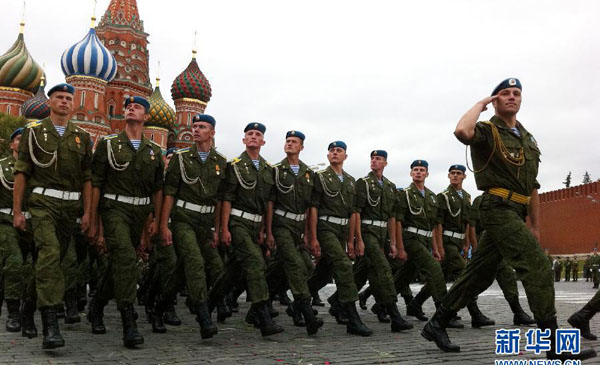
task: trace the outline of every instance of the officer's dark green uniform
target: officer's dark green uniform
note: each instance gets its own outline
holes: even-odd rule
[[[397,290],[408,285],[418,270],[424,277],[435,303],[439,303],[447,292],[441,266],[433,257],[431,253],[432,245],[432,231],[439,221],[437,216],[438,202],[436,196],[432,191],[425,187],[425,195],[423,196],[414,183],[405,189],[397,192],[398,200],[396,212],[396,219],[401,221],[403,229],[402,236],[404,246],[408,259],[396,272],[394,277]]]
[[[63,136],[59,135],[49,117],[41,121],[28,124],[19,145],[19,158],[15,165],[15,172],[27,175],[27,187],[32,193],[29,204],[32,221],[33,237],[37,252],[35,271],[37,302],[41,311],[45,329],[49,330],[42,347],[51,348],[64,346],[64,341],[60,335],[54,307],[63,301],[65,282],[60,263],[66,252],[74,232],[81,230],[76,219],[81,216],[82,208],[81,194],[84,182],[92,179],[91,170],[92,154],[89,134],[71,122],[67,122]]]
[[[575,257],[573,261],[572,264],[572,278],[574,282],[578,281],[579,265],[579,261]]]
[[[591,263],[591,256],[588,256],[584,262],[583,269],[583,275],[586,280],[586,282],[589,282],[590,277]]]
[[[100,189],[103,194],[100,204],[100,210],[106,244],[110,254],[110,281],[105,282],[104,288],[99,288],[98,297],[106,301],[111,298],[113,293],[119,309],[133,305],[136,295],[137,272],[135,248],[140,244],[140,239],[146,219],[152,210],[151,195],[163,188],[163,166],[160,147],[143,136],[137,151],[124,131],[119,134],[105,137],[98,145],[94,155],[93,170],[93,186]]]
[[[174,245],[179,259],[184,266],[177,269],[179,274],[183,272],[188,291],[189,300],[198,313],[205,308],[198,310],[198,306],[206,307],[208,295],[206,271],[210,272],[212,278],[219,278],[223,273],[223,262],[216,248],[211,247],[215,226],[215,208],[217,204],[219,186],[225,177],[227,159],[212,147],[205,161],[200,158],[196,144],[189,148],[177,151],[172,158],[168,166],[165,182],[164,194],[173,196],[175,200],[171,216],[172,220],[171,227]]]
[[[520,304],[518,287],[517,282],[517,276],[514,270],[503,260],[498,266],[498,270],[496,275],[496,279],[502,291],[506,301],[507,301],[514,315],[513,322],[516,325],[524,325],[535,324],[535,321],[525,312]],[[478,240],[483,232],[483,227],[479,213],[482,196],[480,194],[473,202],[471,209],[471,217],[470,221],[471,227],[475,227],[476,236]],[[549,267],[552,263],[550,259]]]
[[[304,238],[306,213],[310,205],[315,179],[315,173],[299,160],[299,170],[297,175],[291,170],[287,157],[279,163],[273,166],[273,175],[275,186],[270,200],[274,202],[272,230],[277,247],[277,252],[284,264],[283,267],[295,301],[299,301],[310,297],[307,282],[309,274],[306,263],[303,258],[302,249],[304,245]]]
[[[593,284],[593,288],[597,288],[599,287],[600,279],[600,272],[599,274],[600,266],[600,254],[599,256],[595,251],[590,260],[590,265],[591,273]]]
[[[21,232],[14,228],[12,212],[13,198],[12,193],[14,180],[13,173],[15,159],[12,154],[0,160],[0,274],[0,285],[3,285],[8,313],[8,319],[6,323],[6,329],[10,332],[17,332],[21,330],[20,309],[21,300],[26,298],[26,288],[34,278],[33,269],[30,263],[33,252],[33,241],[29,231]],[[35,297],[34,292],[29,294]],[[29,217],[28,211],[25,216]]]
[[[554,281],[556,282],[560,282],[561,278],[562,271],[563,267],[563,264],[560,257],[558,257],[557,256],[556,261],[554,264]]]

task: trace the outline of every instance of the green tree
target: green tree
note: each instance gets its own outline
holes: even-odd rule
[[[567,176],[566,175],[566,180],[562,183],[567,187],[565,188],[569,188],[571,184],[571,172],[570,170]]]
[[[588,171],[587,170],[584,174],[582,183],[585,184],[591,183],[592,181],[590,175]]]
[[[0,156],[3,156],[9,153],[10,136],[14,130],[25,125],[27,121],[23,116],[17,117],[8,114],[0,113]]]

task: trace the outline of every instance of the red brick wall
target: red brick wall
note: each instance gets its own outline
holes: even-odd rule
[[[600,181],[568,188],[557,190],[540,194],[540,230],[542,247],[549,249],[551,255],[560,254],[590,253],[594,249],[596,242],[600,242]]]

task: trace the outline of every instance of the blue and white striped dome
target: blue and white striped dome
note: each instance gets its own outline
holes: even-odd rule
[[[113,80],[117,72],[117,63],[114,57],[106,47],[99,41],[94,28],[90,28],[89,32],[83,39],[66,50],[61,57],[61,64],[63,72],[65,76],[82,75],[99,78],[109,82]]]

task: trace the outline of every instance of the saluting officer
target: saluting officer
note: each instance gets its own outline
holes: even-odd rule
[[[92,208],[93,216],[90,236],[95,236],[98,225],[101,221],[106,248],[110,254],[107,275],[95,298],[90,302],[89,315],[93,333],[99,334],[107,332],[102,321],[104,305],[114,296],[121,315],[123,326],[123,344],[130,348],[143,343],[144,339],[137,329],[133,306],[136,296],[138,270],[136,249],[140,244],[140,240],[146,219],[152,211],[160,213],[162,202],[163,172],[163,164],[160,147],[142,135],[143,124],[148,118],[149,102],[144,98],[136,96],[126,99],[125,104],[126,127],[121,133],[107,136],[99,143],[94,155],[93,166],[93,197]],[[158,232],[158,215],[149,226],[148,233],[151,238]],[[98,207],[101,220],[97,216]]]
[[[305,254],[304,246],[308,245],[309,240],[308,219],[312,194],[315,181],[315,174],[306,164],[299,159],[299,155],[304,147],[305,136],[301,131],[287,131],[284,150],[287,156],[279,163],[273,166],[275,187],[270,198],[266,223],[267,237],[267,243],[277,245],[277,258],[283,262],[283,268],[294,299],[292,309],[295,325],[303,325],[302,316],[304,316],[305,323],[308,334],[315,334],[323,324],[322,319],[315,317],[310,302],[311,296],[307,284],[308,276],[313,267],[308,267],[303,255]]]
[[[338,323],[347,325],[347,332],[353,334],[364,336],[369,336],[373,333],[361,320],[357,311],[355,303],[358,299],[358,292],[353,279],[352,264],[348,256],[352,257],[364,255],[364,245],[361,239],[356,241],[356,248],[354,240],[358,216],[355,203],[356,193],[355,179],[342,169],[347,156],[347,144],[342,141],[336,141],[329,144],[327,157],[330,164],[326,169],[318,172],[312,197],[310,217],[310,236],[312,253],[317,257],[322,254],[329,269],[335,280],[337,291],[328,300],[331,305],[330,313],[335,316]]]
[[[183,267],[178,267],[176,273],[186,281],[190,305],[194,308],[200,325],[202,338],[209,338],[217,334],[218,330],[211,320],[208,302],[206,270],[212,277],[219,278],[223,273],[223,263],[217,249],[219,242],[221,204],[218,200],[218,190],[225,176],[227,159],[211,146],[215,131],[216,120],[208,114],[198,114],[193,117],[192,131],[194,144],[190,147],[177,151],[171,159],[165,180],[163,208],[161,214],[161,237],[164,244],[174,245]],[[172,215],[171,230],[168,224],[168,218]]]
[[[31,189],[32,194],[29,203],[32,220],[33,236],[37,252],[35,271],[37,303],[42,315],[44,337],[42,345],[45,350],[64,346],[64,340],[60,333],[55,306],[62,304],[65,288],[65,281],[60,264],[62,256],[66,251],[74,233],[78,230],[87,231],[90,223],[91,172],[92,156],[90,135],[69,120],[73,107],[74,87],[68,84],[59,84],[48,91],[50,111],[49,118],[27,124],[19,148],[19,158],[15,165],[15,177],[13,211],[14,217],[13,224],[17,229],[26,230],[26,220],[22,210],[25,189]],[[76,223],[81,216],[81,224]]]
[[[463,143],[471,146],[471,154],[475,171],[475,178],[478,189],[484,191],[480,209],[481,220],[484,230],[476,252],[464,271],[448,292],[432,318],[423,329],[422,335],[445,351],[460,351],[459,347],[451,343],[445,329],[449,320],[454,316],[456,311],[468,304],[476,296],[490,286],[503,259],[516,270],[525,288],[530,306],[539,328],[550,331],[551,350],[547,352],[548,359],[584,359],[596,356],[595,350],[581,350],[580,354],[557,353],[556,336],[557,324],[552,273],[539,243],[539,204],[537,175],[540,155],[540,151],[534,138],[516,118],[521,102],[521,83],[515,77],[503,81],[493,90],[492,94],[476,104],[459,120],[454,135]],[[476,122],[480,114],[490,102],[494,105],[495,114],[489,122]],[[530,228],[525,225],[526,215],[530,215]]]
[[[267,336],[282,332],[283,328],[276,324],[272,319],[267,306],[269,295],[266,279],[266,265],[260,245],[264,244],[263,229],[263,216],[266,212],[268,200],[274,183],[272,168],[260,154],[260,150],[265,143],[264,138],[266,127],[261,123],[249,123],[245,128],[243,142],[246,149],[240,156],[227,163],[225,182],[222,186],[222,202],[221,241],[227,246],[232,245],[236,263],[231,262],[227,265],[239,264],[247,282],[247,291],[253,301],[249,313],[256,313],[262,336]]]

